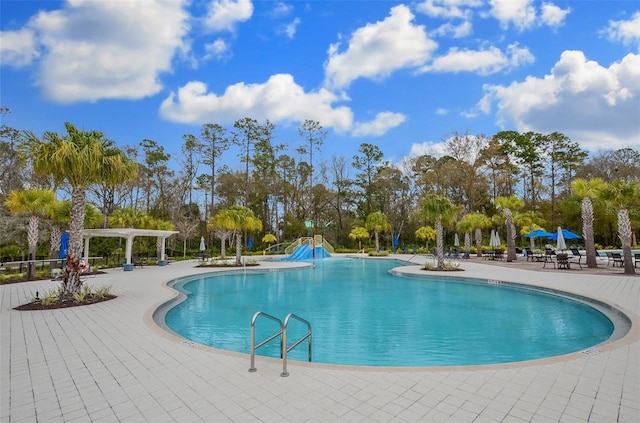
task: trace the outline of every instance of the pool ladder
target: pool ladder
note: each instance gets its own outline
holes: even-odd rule
[[[312,362],[312,331],[310,323],[304,319],[290,312],[284,319],[284,323],[279,319],[266,313],[259,311],[253,317],[251,323],[250,339],[251,355],[249,372],[256,372],[255,361],[255,351],[259,348],[275,338],[280,336],[280,351],[283,362],[283,370],[280,377],[286,377],[290,374],[287,371],[287,354],[305,340],[308,340],[308,361]],[[278,331],[255,346],[255,327],[256,321],[260,315],[278,323],[280,327]],[[287,326],[291,318],[307,325],[307,333],[295,342],[289,347],[287,347]]]

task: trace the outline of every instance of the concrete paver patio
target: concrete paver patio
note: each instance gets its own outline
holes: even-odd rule
[[[165,282],[184,275],[211,272],[191,262],[176,262],[164,267],[148,266],[128,273],[116,268],[87,281],[94,286],[111,286],[118,299],[88,306],[46,311],[17,311],[13,308],[57,286],[57,282],[41,281],[1,286],[1,387],[0,418],[2,422],[207,422],[233,421],[298,422],[360,421],[493,422],[640,422],[640,277],[557,271],[539,272],[470,261],[460,264],[466,270],[455,275],[538,285],[590,297],[618,307],[630,316],[634,326],[625,338],[583,352],[549,359],[504,365],[457,368],[356,368],[289,362],[289,377],[280,377],[282,361],[257,357],[257,373],[248,373],[249,356],[221,351],[187,342],[160,330],[150,318],[153,309],[174,295]],[[292,264],[263,262],[260,267],[276,267]],[[421,273],[417,266],[408,272]]]

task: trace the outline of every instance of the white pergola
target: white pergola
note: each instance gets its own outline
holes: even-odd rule
[[[109,237],[126,238],[126,251],[125,249],[126,264],[132,264],[132,251],[133,239],[137,236],[147,236],[160,238],[162,243],[161,254],[160,260],[165,260],[165,243],[167,238],[180,232],[178,231],[143,229],[127,228],[112,228],[108,229],[83,229],[84,247],[84,259],[88,263],[90,238],[95,237]]]

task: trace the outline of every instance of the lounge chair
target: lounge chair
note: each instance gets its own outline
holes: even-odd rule
[[[623,257],[622,257],[621,253],[613,252],[611,253],[613,261],[613,266],[620,265],[618,266],[623,267],[624,263]]]
[[[578,259],[577,263],[582,270],[581,261],[583,257],[584,257],[577,248],[572,248],[571,251],[573,255],[573,259],[577,258]]]

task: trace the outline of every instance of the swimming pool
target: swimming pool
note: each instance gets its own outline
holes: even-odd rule
[[[580,351],[606,341],[614,331],[613,323],[601,312],[579,301],[538,291],[517,288],[486,280],[469,280],[440,276],[425,278],[396,277],[388,271],[400,264],[394,261],[333,258],[315,261],[313,268],[286,271],[225,273],[200,276],[178,282],[173,287],[188,294],[188,299],[169,310],[165,316],[165,323],[171,330],[192,341],[217,348],[246,353],[250,352],[250,322],[256,311],[262,311],[283,320],[288,313],[294,313],[310,322],[313,329],[313,362],[376,366],[444,366],[507,363],[547,357]],[[277,330],[277,324],[266,321],[256,325],[256,340],[264,339]],[[256,353],[279,358],[279,343],[275,340]],[[288,337],[291,341],[305,334],[307,326],[291,325]],[[302,347],[289,352],[289,360],[307,360],[306,348]]]

